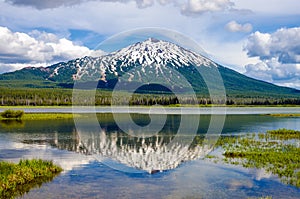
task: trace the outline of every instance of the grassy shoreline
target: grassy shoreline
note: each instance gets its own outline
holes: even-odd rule
[[[185,105],[176,104],[174,105],[163,105],[164,108],[168,108],[185,107],[197,107],[201,108],[218,107],[238,108],[272,108],[276,107],[280,108],[299,107],[300,109],[300,105],[222,105],[218,104],[198,105],[189,105],[183,104]],[[11,109],[26,108],[37,109],[42,108],[57,109],[72,108],[72,105],[68,106],[59,106],[55,105],[51,106],[1,106],[0,104],[0,109]],[[142,105],[130,105],[130,107],[137,108],[145,108],[150,107],[155,108],[155,105],[150,106]],[[97,105],[96,108],[104,108],[111,107],[110,105]],[[123,105],[118,105],[118,107],[126,107]],[[89,107],[94,107],[92,106],[86,106]]]
[[[300,117],[300,112],[299,114],[289,113],[286,113],[282,114],[263,114],[267,116],[278,117]]]
[[[300,136],[300,131],[284,129],[280,129],[276,130],[271,130],[264,133],[245,135],[221,137],[218,141],[216,147],[221,147],[223,151],[222,156],[220,157],[209,155],[205,158],[211,159],[216,163],[220,161],[230,164],[236,165],[240,165],[246,168],[264,169],[268,172],[279,177],[282,182],[288,184],[298,187],[300,187],[300,150],[299,146]]]
[[[13,198],[22,195],[27,192],[31,189],[40,185],[45,182],[49,182],[50,181],[61,172],[62,172],[62,168],[54,164],[50,161],[45,161],[38,159],[34,159],[32,160],[22,160],[17,164],[6,162],[0,162],[0,198]]]
[[[25,113],[23,117],[21,119],[11,118],[4,118],[0,116],[0,121],[21,121],[38,120],[56,120],[69,119],[73,119],[80,116],[79,114],[65,113]]]
[[[23,110],[27,108],[30,109],[42,109],[40,113],[40,111],[36,112],[32,111],[33,112],[25,112],[22,118],[5,118],[0,115],[0,121],[10,121],[15,120],[19,121],[38,120],[52,120],[69,119],[73,119],[78,117],[82,117],[83,115],[79,113],[74,114],[70,112],[69,113],[70,108],[73,108],[70,106],[31,106],[13,106],[9,107],[5,106],[0,106],[0,112],[10,110],[14,111]],[[276,114],[269,113],[271,114],[265,113],[259,115],[261,115],[275,117],[300,117],[300,113],[292,113],[292,110],[291,113],[274,113]],[[155,110],[156,106],[131,106],[131,108],[136,109],[154,108]],[[245,106],[241,108],[243,108],[247,109],[256,108],[263,108],[267,109],[273,107],[263,106],[257,106],[253,107],[249,106]],[[102,108],[112,108],[109,106],[96,106],[95,108],[101,109]],[[181,108],[179,107],[169,106],[165,106],[163,107],[167,109],[170,108]],[[182,106],[182,108],[193,108],[193,106]],[[199,106],[200,110],[202,109],[200,108],[209,108],[209,106]],[[234,110],[235,108],[239,108],[240,107],[228,106],[228,108],[232,108]],[[276,108],[288,108],[292,109],[292,107],[283,107],[279,106]],[[126,106],[117,106],[121,108]],[[51,109],[59,109],[56,111]],[[48,112],[47,109],[52,111]],[[64,112],[64,109],[68,111]],[[158,107],[156,108],[161,108],[162,107]],[[43,109],[45,109],[44,113]]]

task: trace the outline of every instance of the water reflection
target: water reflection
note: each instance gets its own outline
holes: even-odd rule
[[[173,142],[171,146],[168,145],[172,142],[172,136],[158,135],[148,138],[139,138],[122,135],[115,133],[107,134],[104,130],[98,134],[94,134],[90,137],[82,137],[86,133],[81,132],[80,144],[79,151],[88,154],[94,154],[109,158],[131,167],[153,173],[161,171],[173,169],[177,167],[183,162],[196,159],[202,156],[205,152],[202,147],[198,146],[191,147],[183,142]]]
[[[63,137],[59,137],[57,133],[54,132],[53,139],[24,139],[21,143],[28,144],[34,144],[43,145],[47,144],[51,146],[59,149],[71,151],[103,160],[105,157],[133,168],[151,173],[173,169],[179,166],[183,162],[194,160],[204,155],[209,150],[196,144],[190,145],[185,145],[185,142],[173,142],[174,135],[170,134],[160,134],[147,138],[140,137],[140,138],[131,136],[124,133],[116,132],[112,132],[108,133],[104,130],[98,133],[84,132],[78,132],[74,129],[72,133],[72,136],[67,139]]]
[[[8,129],[23,128],[25,126],[25,122],[21,120],[1,120],[0,123],[3,128]]]
[[[97,132],[91,130],[77,131],[72,120],[41,121],[26,121],[22,125],[16,124],[10,125],[0,124],[0,160],[5,160],[17,162],[21,159],[41,158],[47,160],[52,160],[66,171],[50,183],[44,184],[41,188],[32,190],[21,198],[150,198],[252,198],[266,196],[271,196],[281,198],[298,198],[300,189],[282,184],[277,178],[263,170],[251,169],[250,174],[248,169],[228,165],[216,164],[209,161],[196,160],[205,149],[194,142],[188,147],[176,141],[172,151],[167,149],[177,130],[180,115],[170,115],[163,129],[160,133],[150,137],[139,138],[126,134],[119,129],[114,122],[111,114],[99,114],[98,119],[101,124],[101,130]],[[226,123],[222,133],[236,134],[246,132],[264,132],[265,130],[283,128],[300,129],[300,118],[277,118],[259,115],[231,115],[226,118]],[[107,166],[108,159],[123,165],[122,170],[126,165],[139,173],[120,172]],[[208,127],[210,116],[201,116],[198,136],[205,132]],[[146,125],[150,120],[133,114],[135,122],[141,125]],[[176,154],[186,150],[183,160],[187,163],[178,160],[172,161]],[[154,175],[147,173],[173,168],[178,167],[165,172],[160,172]],[[165,156],[160,158],[162,152]],[[185,131],[190,130],[186,127]]]
[[[69,170],[81,164],[86,164],[95,159],[108,163],[111,167],[119,166],[115,169],[125,169],[125,166],[133,168],[135,172],[144,171],[151,173],[173,169],[179,166],[184,162],[197,159],[205,154],[210,150],[210,146],[203,147],[194,143],[190,144],[186,144],[185,139],[190,139],[188,132],[190,131],[188,124],[184,130],[185,134],[180,137],[175,141],[174,138],[179,127],[180,119],[180,115],[169,115],[165,125],[160,133],[150,137],[146,135],[137,137],[129,135],[120,130],[113,120],[112,114],[99,114],[98,119],[101,126],[99,131],[92,130],[88,122],[85,123],[86,128],[76,130],[73,120],[43,121],[28,121],[21,123],[1,124],[0,134],[8,139],[0,144],[0,158],[10,159],[13,157],[25,158],[46,156],[43,159],[58,159],[59,164],[63,164],[65,170]],[[260,132],[270,129],[284,128],[299,129],[300,125],[299,118],[275,118],[268,116],[246,115],[232,115],[227,117],[223,133]],[[210,119],[209,115],[205,115],[201,117],[199,124],[198,135],[202,135],[207,130]],[[133,120],[140,125],[146,125],[149,121],[148,115],[132,114]],[[53,157],[54,152],[49,148],[53,148],[72,152],[65,155],[60,152],[57,157]],[[189,115],[189,121],[193,121],[194,115]],[[114,165],[110,164],[112,159]],[[6,146],[7,143],[12,146]],[[115,164],[120,162],[120,165]],[[73,154],[75,151],[77,155]]]

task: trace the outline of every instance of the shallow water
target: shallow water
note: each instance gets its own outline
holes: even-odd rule
[[[84,125],[79,126],[72,120],[42,121],[33,121],[1,123],[0,128],[0,160],[17,161],[21,158],[38,158],[49,159],[62,166],[65,171],[51,182],[43,185],[41,188],[32,190],[22,198],[243,198],[269,196],[276,198],[297,198],[300,194],[300,189],[295,187],[283,184],[278,178],[262,170],[246,169],[239,166],[219,164],[200,158],[206,154],[206,148],[200,147],[188,141],[189,136],[196,136],[190,133],[194,126],[188,123],[181,128],[180,124],[183,116],[179,114],[167,114],[166,121],[161,131],[157,134],[130,135],[129,129],[133,129],[133,125],[127,125],[125,129],[121,130],[113,119],[113,115],[108,113],[102,113],[98,115],[99,129],[94,129],[88,118],[82,121]],[[300,130],[300,117],[284,118],[253,114],[232,114],[227,116],[222,134],[234,134],[254,132],[264,132],[271,129],[286,128]],[[199,135],[207,132],[211,119],[211,115],[200,115],[200,122],[197,115],[189,114],[186,121],[198,121],[199,127],[195,133]],[[165,118],[159,114],[151,115],[131,114],[134,122],[145,128],[149,123]],[[126,122],[126,117],[118,113],[119,118]],[[179,127],[183,133],[178,137]]]

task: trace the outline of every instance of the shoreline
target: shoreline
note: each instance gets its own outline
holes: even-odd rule
[[[0,113],[8,109],[15,110],[24,110],[25,114],[27,113],[34,114],[38,113],[59,114],[77,114],[100,113],[123,113],[152,114],[171,114],[194,115],[192,114],[209,115],[211,114],[216,115],[240,115],[251,114],[249,115],[258,114],[263,114],[267,115],[278,114],[300,114],[300,107],[244,107],[173,107],[155,106],[149,107],[131,106],[133,107],[117,106],[113,107],[107,106],[85,107],[72,107],[68,106],[60,107],[28,107],[13,106],[9,107],[0,107]]]

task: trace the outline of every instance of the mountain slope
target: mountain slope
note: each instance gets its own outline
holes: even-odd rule
[[[98,87],[112,89],[118,81],[127,81],[126,89],[130,88],[130,85],[134,85],[142,83],[161,84],[182,91],[186,91],[187,81],[197,93],[207,94],[208,92],[206,84],[203,78],[204,75],[214,82],[213,70],[218,69],[223,79],[227,94],[229,95],[242,96],[248,95],[263,96],[269,95],[278,97],[283,96],[299,97],[300,94],[298,90],[294,89],[276,86],[272,84],[250,78],[230,69],[217,64],[211,60],[201,55],[188,50],[172,43],[151,38],[148,40],[134,44],[115,52],[99,57],[86,57],[80,58],[66,62],[59,63],[45,68],[38,68],[28,67],[21,70],[0,75],[0,80],[7,80],[14,81],[18,80],[27,81],[37,80],[55,82],[58,86],[71,88],[74,81],[84,82],[99,81]]]

